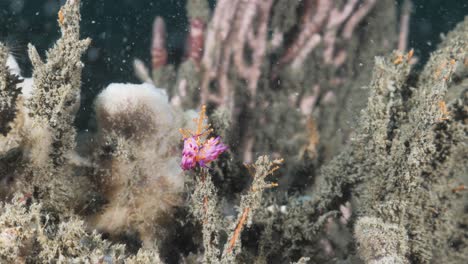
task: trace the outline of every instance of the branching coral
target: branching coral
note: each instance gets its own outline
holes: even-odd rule
[[[64,163],[68,154],[74,147],[75,130],[73,126],[74,117],[79,106],[81,79],[81,72],[83,65],[80,61],[80,57],[85,51],[90,43],[90,39],[80,40],[79,29],[80,16],[79,9],[79,0],[68,1],[60,10],[59,23],[62,33],[62,37],[58,40],[56,44],[47,54],[47,59],[45,63],[41,59],[36,49],[31,45],[29,47],[29,53],[34,69],[33,80],[34,78],[34,87],[33,94],[28,103],[31,115],[37,125],[41,124],[47,127],[43,129],[49,129],[54,142],[53,147],[50,153],[54,166],[58,166]]]
[[[287,156],[290,168],[305,156],[299,148],[312,149],[316,147],[307,148],[309,132],[306,124],[315,116],[325,115],[315,132],[335,135],[327,130],[334,131],[346,127],[345,122],[332,123],[328,120],[340,119],[340,113],[322,109],[333,108],[347,101],[351,89],[359,91],[358,87],[340,87],[345,79],[361,74],[367,76],[365,69],[352,69],[353,65],[369,61],[372,56],[383,51],[390,50],[393,31],[378,21],[373,21],[376,29],[371,32],[359,30],[371,13],[377,17],[385,14],[390,24],[393,19],[394,4],[387,1],[337,1],[319,0],[295,1],[218,1],[211,16],[206,0],[187,0],[187,11],[191,25],[187,43],[187,54],[178,68],[166,63],[153,65],[153,82],[168,89],[172,104],[193,108],[206,103],[212,109],[225,112],[232,126],[226,140],[238,142],[234,151],[242,162],[252,162],[254,153],[276,151],[281,156]],[[166,54],[161,18],[156,18],[153,41],[163,53],[152,49],[153,61],[163,61],[158,54]],[[287,122],[292,131],[287,133],[277,130],[277,120]],[[326,95],[339,95],[337,105],[329,105]],[[362,42],[366,43],[368,39],[381,43],[365,49]],[[359,110],[364,104],[354,103],[351,108]],[[137,72],[140,77],[144,71],[140,62]],[[177,80],[171,83],[167,78],[175,74]],[[263,129],[253,129],[256,124],[261,124]],[[315,159],[320,157],[312,150],[311,155]],[[356,95],[356,102],[360,102],[363,97]],[[344,139],[335,140],[338,147]],[[302,112],[295,111],[300,107]],[[362,48],[365,52],[357,52]]]
[[[79,40],[79,1],[69,1],[62,8],[60,12],[59,23],[62,32],[62,36],[47,54],[47,61],[43,63],[34,47],[30,46],[30,57],[34,68],[32,93],[23,99],[22,118],[17,121],[22,123],[19,133],[21,138],[20,145],[23,156],[22,168],[18,168],[15,175],[17,188],[21,188],[23,192],[33,194],[45,198],[44,205],[49,206],[65,211],[73,210],[76,205],[76,192],[82,191],[83,179],[72,179],[71,174],[70,158],[74,153],[76,132],[73,126],[74,117],[78,108],[81,82],[81,70],[83,66],[80,60],[81,55],[89,44],[90,40]]]
[[[428,263],[435,261],[454,263],[463,263],[468,245],[464,236],[466,232],[466,172],[466,129],[466,77],[467,39],[466,29],[467,19],[448,35],[422,71],[418,74],[411,68],[412,52],[407,53],[395,52],[390,57],[376,57],[367,106],[362,112],[349,146],[329,163],[323,167],[310,192],[305,195],[292,196],[287,199],[273,198],[267,204],[269,209],[259,213],[258,226],[265,229],[266,242],[281,235],[280,245],[265,242],[262,251],[267,259],[295,260],[300,256],[311,256],[319,262],[330,262],[331,256],[341,260],[357,263]],[[352,206],[344,212],[343,205],[350,200]],[[346,213],[347,219],[336,221],[332,220]],[[275,252],[280,248],[287,248],[280,256]],[[360,259],[352,255],[355,248]],[[340,230],[339,234],[334,234],[333,229]],[[354,229],[350,234],[349,227]]]
[[[266,156],[260,156],[254,165],[249,165],[249,170],[253,179],[250,187],[247,193],[242,195],[236,220],[230,223],[227,229],[225,223],[221,216],[216,192],[216,188],[213,184],[210,173],[205,168],[200,171],[200,179],[197,179],[194,192],[192,195],[193,209],[193,213],[201,223],[203,230],[203,243],[204,247],[203,258],[203,263],[232,263],[237,261],[237,257],[241,251],[241,240],[240,236],[245,226],[249,227],[253,221],[253,215],[261,208],[262,202],[262,195],[265,189],[277,186],[276,183],[267,182],[265,178],[270,175],[279,168],[278,166],[283,160],[276,160],[272,161]],[[228,234],[227,240],[221,251],[220,244],[221,234]]]
[[[323,176],[317,183],[314,192],[317,196],[319,208],[323,209],[332,207],[347,193],[351,192],[357,213],[360,217],[355,228],[356,238],[361,240],[377,226],[387,226],[391,229],[398,229],[398,235],[381,238],[380,251],[387,252],[388,256],[380,254],[378,258],[398,258],[400,262],[415,261],[419,263],[428,263],[434,258],[448,262],[459,262],[459,256],[466,246],[462,241],[459,250],[453,249],[450,241],[463,232],[462,218],[453,217],[463,211],[461,203],[462,195],[455,195],[451,191],[451,183],[464,181],[459,167],[454,164],[466,147],[466,106],[457,97],[447,104],[455,111],[463,114],[452,117],[441,103],[446,101],[447,92],[457,87],[456,83],[465,78],[468,36],[466,32],[468,20],[464,20],[446,39],[439,50],[434,53],[422,72],[417,83],[411,83],[409,78],[410,68],[409,62],[411,53],[407,56],[396,52],[391,58],[377,58],[367,108],[363,113],[359,128],[346,154],[337,158],[321,172]],[[362,241],[360,251],[363,258],[369,261],[378,261],[368,254],[373,246],[367,241]],[[408,237],[406,250],[397,249],[393,246],[404,241],[403,237]]]

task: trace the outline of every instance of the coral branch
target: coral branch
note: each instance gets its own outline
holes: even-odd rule
[[[337,35],[339,28],[352,13],[355,7],[359,0],[349,0],[341,11],[336,7],[331,10],[326,27],[326,32],[324,38],[325,47],[324,56],[324,61],[329,64],[333,62],[335,44]],[[335,66],[342,65],[340,64]]]
[[[210,18],[210,12],[209,5],[207,0],[188,0],[186,8],[187,10],[190,26],[189,35],[186,42],[186,58],[190,59],[194,62],[196,66],[200,66],[200,65],[204,50],[206,26]]]
[[[278,60],[278,68],[290,63],[293,69],[300,69],[304,62],[316,47],[323,42],[325,49],[323,53],[323,58],[325,63],[340,67],[345,61],[347,56],[345,50],[340,50],[335,56],[335,48],[338,36],[338,32],[343,31],[343,35],[344,39],[350,39],[354,30],[362,19],[368,14],[375,4],[376,0],[369,0],[356,9],[359,0],[348,0],[343,3],[341,7],[333,1],[323,0],[310,0],[305,2],[301,28],[295,39],[290,45],[283,56]]]
[[[205,43],[205,51],[202,60],[204,71],[201,84],[201,91],[200,100],[202,105],[207,103],[211,93],[209,87],[212,81],[219,72],[220,77],[219,88],[219,97],[223,105],[227,104],[229,88],[226,75],[230,64],[230,53],[229,46],[226,39],[231,35],[231,28],[234,21],[240,0],[222,0],[217,3],[214,13],[207,31]]]
[[[342,34],[345,39],[350,39],[359,23],[364,19],[366,15],[370,12],[377,2],[377,0],[365,0],[364,2],[358,9],[350,18],[345,25],[343,30],[343,34]]]
[[[28,109],[30,126],[31,130],[25,139],[33,180],[27,182],[28,186],[37,189],[37,193],[45,200],[44,204],[65,212],[73,209],[69,203],[75,203],[74,196],[79,189],[79,184],[68,170],[70,170],[69,163],[76,145],[76,131],[74,125],[75,116],[80,104],[81,73],[84,65],[80,60],[81,56],[85,52],[91,41],[87,39],[80,40],[80,4],[78,0],[72,1],[68,0],[60,9],[59,25],[61,30],[62,36],[46,54],[46,60],[42,60],[34,46],[29,43],[29,55],[33,68],[33,82],[31,95],[27,98],[25,105]]]
[[[207,102],[209,98],[221,98],[224,105],[234,105],[226,101],[230,98],[229,93],[231,89],[229,79],[227,78],[228,72],[231,67],[231,56],[236,70],[239,74],[247,83],[247,90],[251,98],[252,107],[256,94],[258,81],[261,74],[261,67],[267,49],[267,32],[269,15],[273,0],[263,1],[256,0],[250,1],[220,1],[217,6],[214,15],[207,33],[206,48],[202,61],[204,66],[205,74],[202,82],[201,95],[202,104]],[[210,93],[208,87],[215,76],[219,73],[218,79],[219,89],[219,96],[214,97],[209,95]],[[251,51],[250,60],[246,59],[247,51]]]
[[[308,43],[313,39],[315,35],[319,33],[325,22],[333,6],[333,1],[323,0],[317,0],[315,5],[309,4],[306,6],[307,8],[304,13],[303,24],[299,33],[296,39],[289,47],[286,52],[283,56],[278,63],[282,65],[286,64],[294,60],[301,52]],[[313,49],[309,48],[309,53]],[[302,53],[303,56],[308,54]],[[301,62],[305,59],[300,59]],[[316,12],[312,12],[313,9]],[[307,1],[310,2],[311,0]]]
[[[29,44],[29,53],[34,69],[33,80],[34,78],[34,87],[33,94],[28,104],[37,123],[42,123],[46,122],[53,130],[55,142],[68,142],[64,144],[54,144],[56,147],[53,154],[54,158],[54,163],[62,163],[66,153],[74,147],[74,140],[75,132],[73,126],[74,117],[79,105],[79,101],[81,81],[81,72],[83,65],[80,61],[80,57],[85,51],[90,43],[90,39],[79,40],[79,23],[80,19],[79,6],[79,1],[68,1],[61,9],[61,13],[63,17],[60,27],[62,32],[62,37],[58,40],[56,45],[47,53],[47,61],[43,62],[40,58],[35,48]],[[55,69],[61,69],[59,72]]]
[[[156,17],[154,21],[153,26],[152,44],[151,49],[152,67],[153,71],[160,68],[165,65],[166,65],[167,61],[167,51],[165,46],[166,42],[166,33],[164,20],[160,17]]]
[[[135,59],[133,62],[133,67],[135,74],[139,80],[140,80],[143,82],[152,84],[153,82],[152,78],[151,80],[149,69],[145,66],[144,62],[138,59]]]
[[[230,253],[234,247],[237,240],[243,228],[246,223],[247,218],[250,211],[250,208],[246,207],[243,211],[232,236],[229,242],[229,246],[228,247],[227,252]]]
[[[195,216],[201,222],[202,226],[204,253],[203,257],[204,263],[216,263],[219,258],[219,251],[218,247],[219,241],[219,233],[222,226],[221,215],[220,217],[216,194],[216,190],[211,179],[211,176],[206,169],[202,169],[200,177],[202,180],[198,181],[195,187],[195,191],[192,195],[193,212]]]
[[[253,178],[252,185],[248,193],[241,197],[240,210],[242,213],[239,214],[228,240],[224,248],[223,254],[221,259],[223,263],[232,263],[235,259],[236,255],[239,253],[241,245],[239,238],[241,233],[252,217],[252,214],[260,208],[263,191],[269,188],[276,187],[277,183],[271,183],[266,181],[266,177],[273,174],[278,169],[280,164],[282,164],[283,160],[279,159],[271,161],[267,156],[260,156],[257,160],[254,165],[246,165]]]
[[[412,6],[411,0],[405,0],[403,4],[401,17],[400,18],[400,28],[399,33],[398,50],[402,51],[402,52],[406,50],[408,47],[408,39],[409,31],[410,17]]]
[[[187,46],[186,57],[194,61],[198,66],[200,63],[203,55],[204,41],[205,22],[202,19],[195,18],[190,21],[190,31],[189,36],[187,42]]]

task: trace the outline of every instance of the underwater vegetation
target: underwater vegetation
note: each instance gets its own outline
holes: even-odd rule
[[[418,58],[408,46],[408,23],[412,1],[404,1],[400,11],[391,0],[304,0],[218,0],[213,10],[206,0],[188,0],[186,7],[190,26],[186,42],[186,55],[180,63],[169,64],[164,20],[157,16],[153,25],[150,68],[136,58],[133,67],[142,84],[110,83],[93,101],[95,130],[78,132],[74,124],[80,101],[83,64],[81,60],[92,40],[80,36],[80,0],[67,0],[56,15],[61,36],[43,57],[31,43],[28,48],[33,71],[31,77],[22,76],[21,70],[5,44],[0,45],[0,263],[403,263],[464,263],[468,257],[468,146],[468,17],[447,34],[425,64],[417,68]]]

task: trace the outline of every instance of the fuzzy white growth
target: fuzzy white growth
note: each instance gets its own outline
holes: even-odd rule
[[[32,78],[24,78],[22,82],[18,85],[21,87],[22,91],[22,96],[24,99],[28,99],[31,97],[34,85],[34,82]]]
[[[101,165],[109,170],[109,175],[103,175],[105,197],[109,202],[103,212],[92,220],[96,228],[115,235],[129,228],[139,232],[142,240],[146,246],[150,247],[154,240],[155,225],[158,221],[169,216],[170,209],[179,202],[184,183],[183,173],[180,167],[180,156],[179,149],[180,139],[179,128],[184,127],[189,118],[190,114],[186,114],[170,105],[165,91],[147,83],[143,84],[118,84],[111,84],[99,94],[95,102],[95,109],[98,126],[98,134],[99,142],[113,142],[114,149],[110,158],[105,160]]]
[[[153,107],[154,110],[161,109],[167,101],[168,97],[163,89],[159,89],[148,83],[139,84],[121,83],[112,83],[105,88],[98,96],[96,102],[96,106],[102,107],[111,113],[115,114],[122,111],[122,107],[126,107],[130,110],[134,110],[141,104]],[[155,102],[162,104],[161,106],[150,105]]]
[[[20,95],[23,99],[27,99],[31,97],[33,87],[34,83],[32,78],[24,78],[21,74],[21,70],[15,58],[10,54],[9,53],[6,64],[11,74],[14,74],[18,76],[22,79],[22,82],[17,85],[22,88],[21,89],[21,95]]]
[[[173,110],[168,103],[168,98],[164,90],[156,88],[152,85],[147,83],[143,84],[129,84],[115,83],[110,85],[97,97],[95,105],[99,129],[108,132],[114,132],[121,136],[140,140],[149,137],[155,137],[149,132],[157,132],[161,137],[171,133],[173,129],[179,129],[173,126],[177,125]]]
[[[10,54],[9,53],[7,60],[6,65],[11,73],[16,75],[21,76],[21,71],[19,66],[14,57]]]

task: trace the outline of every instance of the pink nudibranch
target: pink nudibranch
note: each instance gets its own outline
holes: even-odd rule
[[[222,143],[220,137],[213,137],[207,140],[199,146],[194,136],[184,139],[184,147],[182,153],[182,159],[181,166],[183,170],[189,170],[195,168],[197,164],[202,167],[205,167],[209,163],[217,159],[219,156],[221,154],[229,148]]]

